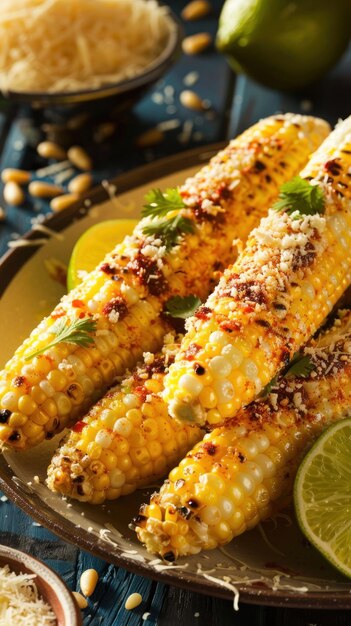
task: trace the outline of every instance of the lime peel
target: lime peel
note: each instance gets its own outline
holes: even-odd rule
[[[294,489],[294,501],[297,520],[303,533],[310,542],[336,569],[347,577],[351,578],[351,418],[349,417],[331,425],[319,438],[303,460],[296,477]]]

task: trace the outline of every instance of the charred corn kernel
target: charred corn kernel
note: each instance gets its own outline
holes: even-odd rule
[[[351,183],[349,173],[351,165],[351,117],[340,124],[313,155],[300,175],[313,187],[318,186],[326,205],[311,215],[297,210],[291,214],[288,210],[271,210],[251,234],[246,247],[234,264],[228,268],[205,304],[205,314],[199,313],[188,321],[188,332],[165,381],[164,399],[169,403],[171,415],[177,419],[211,426],[221,424],[254,399],[285,364],[316,331],[351,281]],[[212,384],[206,386],[216,395],[216,405],[210,408],[202,402],[202,376],[197,376],[192,362],[186,356],[196,350],[201,356],[201,368],[213,376]]]
[[[24,170],[11,168],[7,168],[1,171],[1,179],[4,183],[13,182],[19,185],[23,185],[27,184],[30,180],[31,176],[30,172]]]
[[[18,183],[13,181],[9,181],[4,185],[3,193],[4,199],[7,204],[15,206],[19,206],[25,202],[25,196],[23,191]]]
[[[341,311],[332,328],[310,342],[302,355],[310,360],[311,370],[307,376],[280,375],[267,396],[254,401],[247,407],[242,409],[231,421],[207,434],[169,475],[158,494],[153,494],[150,503],[141,507],[140,514],[134,521],[138,537],[150,552],[158,553],[166,560],[197,553],[204,549],[212,549],[224,544],[269,516],[287,501],[291,493],[294,477],[302,457],[322,431],[331,423],[349,413],[351,406],[351,311]],[[324,410],[326,402],[333,408],[327,415]]]
[[[67,152],[67,156],[71,163],[79,169],[84,170],[92,170],[92,161],[90,157],[87,153],[82,147],[78,146],[71,146]]]
[[[39,406],[44,412],[46,402],[55,403],[61,398],[56,413],[66,418],[57,421],[56,431],[44,427],[44,433],[51,436],[80,417],[111,385],[116,376],[120,376],[127,368],[132,369],[144,351],[154,352],[161,347],[163,337],[169,329],[168,322],[162,314],[167,301],[175,295],[197,294],[200,299],[205,299],[213,283],[213,276],[218,270],[218,262],[227,264],[233,257],[232,243],[234,238],[246,239],[251,229],[265,212],[268,205],[277,197],[279,185],[290,176],[296,173],[305,162],[311,150],[319,145],[328,132],[328,125],[319,119],[289,114],[263,120],[233,141],[196,175],[185,182],[179,190],[186,208],[180,210],[180,215],[192,220],[194,231],[180,236],[177,247],[166,250],[158,234],[146,240],[141,230],[152,222],[152,217],[145,217],[131,237],[126,238],[82,283],[62,300],[53,312],[32,333],[0,373],[0,383],[4,383],[0,398],[13,390],[12,380],[23,375],[28,386],[39,386],[47,395],[47,400]],[[85,365],[84,375],[79,370],[79,366],[69,360],[82,349],[74,343],[62,342],[48,348],[55,337],[51,331],[53,323],[92,317],[96,323],[96,332],[90,334],[94,342],[83,349],[92,358],[93,365]],[[36,369],[36,360],[30,356],[37,350],[43,350],[39,362],[46,360],[49,368],[61,371],[73,383],[78,383],[82,374],[91,380],[91,385],[85,384],[81,402],[68,396],[69,387],[57,392],[47,380],[48,373],[44,374]],[[27,447],[18,430],[16,448]],[[11,438],[2,442],[11,447]],[[255,198],[247,197],[255,188]],[[56,415],[50,406],[49,417]],[[141,320],[147,318],[147,327]],[[14,401],[13,412],[18,410]],[[162,256],[162,269],[158,262]],[[198,196],[202,199],[199,207]]]
[[[76,601],[78,606],[80,609],[84,609],[87,608],[88,604],[87,600],[83,597],[83,595],[78,592],[73,591],[72,594],[74,597]]]
[[[91,568],[84,571],[80,578],[80,587],[83,595],[88,597],[92,595],[95,590],[98,580],[99,576],[96,570]]]
[[[44,141],[39,143],[37,147],[37,151],[40,156],[46,159],[52,159],[60,161],[66,159],[66,152],[61,146],[56,143],[49,141]]]
[[[134,377],[127,379],[110,391],[70,433],[54,456],[48,471],[48,486],[53,490],[77,499],[94,503],[120,496],[122,487],[125,493],[130,493],[138,487],[159,479],[201,436],[200,428],[177,424],[167,416],[166,408],[158,394],[162,384],[163,377],[162,370],[171,360],[178,344],[172,343],[169,336],[162,353],[156,355],[154,369],[151,365],[138,367]],[[148,402],[142,402],[147,395]]]
[[[28,189],[29,193],[34,197],[39,198],[53,198],[62,194],[63,192],[63,188],[57,185],[52,184],[41,181],[33,181],[29,184]]]

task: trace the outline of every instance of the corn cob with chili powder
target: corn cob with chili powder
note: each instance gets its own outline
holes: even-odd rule
[[[313,156],[299,177],[282,187],[281,199],[250,235],[246,247],[232,266],[225,271],[218,285],[207,301],[187,322],[188,331],[183,340],[181,349],[165,380],[164,398],[169,404],[170,414],[177,419],[215,426],[224,422],[255,397],[318,328],[351,281],[351,117],[338,125]]]
[[[178,192],[185,208],[163,213],[160,221],[149,215],[142,220],[132,236],[127,238],[75,289],[62,299],[51,315],[41,322],[6,365],[0,376],[0,443],[18,449],[29,448],[52,436],[77,420],[127,368],[133,367],[144,351],[155,351],[161,347],[163,337],[169,327],[162,314],[167,301],[174,296],[196,295],[203,299],[209,293],[215,270],[232,258],[232,240],[238,237],[244,239],[277,194],[280,183],[297,171],[328,133],[328,125],[321,120],[291,114],[269,118],[260,122],[233,141],[196,175],[185,182]],[[77,322],[86,323],[91,332],[77,333],[81,343],[61,339],[76,327]]]
[[[300,364],[306,368],[306,358],[309,365],[305,376],[289,374],[278,378],[265,398],[258,399],[242,410],[227,425],[215,429],[204,437],[171,472],[158,493],[153,494],[149,504],[143,505],[133,523],[140,541],[146,545],[148,551],[161,555],[165,560],[172,561],[179,557],[222,546],[276,512],[290,501],[295,474],[303,456],[326,427],[349,414],[351,407],[351,311],[343,312],[332,328],[304,350]]]
[[[179,338],[176,344],[174,334],[170,333],[165,337],[165,343],[161,353],[154,355],[150,353],[145,355],[145,362],[120,384],[110,390],[71,431],[64,439],[55,453],[49,466],[47,484],[50,489],[72,498],[96,504],[132,493],[135,489],[147,484],[153,484],[164,477],[181,459],[201,437],[201,430],[196,426],[177,423],[168,416],[167,407],[159,395],[163,387],[164,374],[179,348]]]

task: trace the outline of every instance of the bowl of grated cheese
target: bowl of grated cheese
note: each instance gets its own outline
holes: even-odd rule
[[[17,626],[83,626],[82,617],[76,601],[64,582],[53,570],[40,561],[23,552],[4,546],[0,544],[0,623],[8,625],[13,624]]]
[[[60,0],[2,0],[0,18],[0,91],[4,97],[17,102],[28,102],[37,108],[51,106],[74,105],[108,98],[125,102],[125,107],[136,100],[143,92],[160,78],[181,54],[182,28],[178,19],[167,6],[155,0]]]

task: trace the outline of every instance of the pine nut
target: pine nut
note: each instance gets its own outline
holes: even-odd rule
[[[72,593],[76,601],[78,606],[80,609],[84,609],[88,606],[88,602],[87,601],[83,596],[83,595],[78,592],[74,591]]]
[[[209,47],[212,42],[212,38],[210,34],[203,32],[204,33],[199,33],[185,38],[182,43],[182,48],[184,53],[189,55],[193,55],[198,54],[205,50],[205,49]]]
[[[183,106],[189,109],[200,111],[204,110],[204,105],[202,99],[198,95],[198,94],[193,91],[189,90],[183,90],[180,95],[180,101]]]
[[[30,181],[31,173],[24,170],[12,168],[5,168],[1,174],[1,178],[4,183],[14,182],[20,185],[26,184]]]
[[[75,166],[79,169],[84,170],[92,170],[92,161],[90,157],[87,153],[82,147],[78,146],[72,146],[67,153],[68,158],[74,166]]]
[[[92,185],[92,178],[91,174],[87,173],[82,173],[71,180],[68,185],[68,189],[70,193],[77,194],[81,194],[88,190]]]
[[[94,569],[86,569],[82,574],[80,578],[80,587],[83,594],[88,597],[92,595],[96,587],[98,580],[98,572]]]
[[[16,182],[10,181],[5,184],[3,192],[3,195],[6,203],[10,205],[18,206],[24,203],[25,197],[24,193],[20,186]]]
[[[127,610],[131,610],[135,608],[141,604],[142,600],[142,596],[138,593],[132,593],[127,599],[125,603],[125,609]]]
[[[66,194],[55,197],[51,200],[50,205],[51,209],[55,212],[59,212],[67,208],[76,202],[79,198],[80,197],[76,194]]]
[[[139,136],[136,141],[136,146],[143,148],[151,147],[163,141],[164,139],[164,133],[160,130],[155,127],[146,131]]]
[[[53,184],[40,181],[32,181],[29,185],[28,190],[30,194],[34,197],[41,198],[53,198],[63,193],[62,187]]]
[[[42,141],[37,147],[37,151],[40,156],[47,159],[54,159],[60,161],[66,159],[66,153],[64,149],[56,143],[49,141]]]
[[[204,17],[210,13],[212,9],[210,2],[206,0],[194,0],[188,3],[181,12],[181,16],[184,20],[189,21],[200,19]]]

